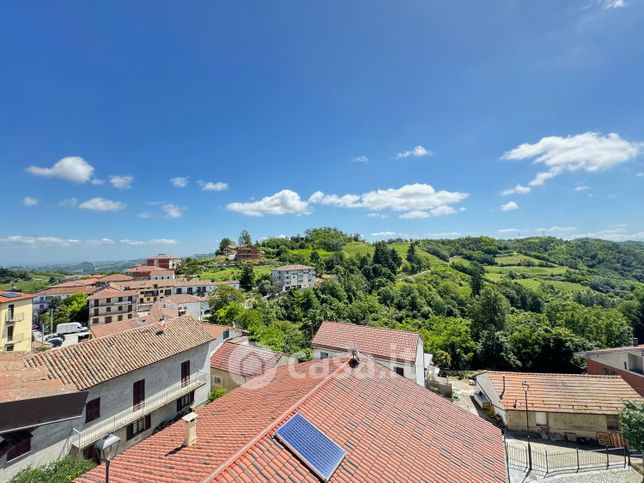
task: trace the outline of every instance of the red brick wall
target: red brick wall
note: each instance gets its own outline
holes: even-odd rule
[[[621,376],[639,394],[644,397],[644,376],[627,371],[622,370],[602,363],[597,361],[588,359],[587,362],[587,373],[594,375],[605,375],[604,369],[610,370]]]

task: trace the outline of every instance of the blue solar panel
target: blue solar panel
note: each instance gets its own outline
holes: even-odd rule
[[[324,481],[329,480],[347,453],[338,445],[297,412],[293,417],[281,426],[276,432],[276,437],[291,451],[302,460],[315,473]]]
[[[17,292],[3,292],[5,293],[0,293],[0,295],[6,298],[14,298],[22,296],[24,294]]]

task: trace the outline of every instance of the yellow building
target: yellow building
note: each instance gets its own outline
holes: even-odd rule
[[[32,333],[32,300],[35,295],[9,291],[0,291],[0,351],[31,351]]]

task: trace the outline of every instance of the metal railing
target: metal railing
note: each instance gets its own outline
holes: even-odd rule
[[[108,418],[94,422],[86,429],[79,430],[75,428],[73,430],[75,434],[70,443],[77,448],[82,449],[95,442],[106,434],[113,432],[137,420],[166,405],[174,402],[181,397],[206,384],[208,375],[200,371],[191,375],[190,379],[179,382],[170,389],[159,392],[148,398],[135,409],[131,408],[122,411]]]
[[[9,314],[5,315],[4,319],[4,323],[7,324],[15,323],[16,322],[20,322],[24,320],[24,313],[14,313],[13,315]]]

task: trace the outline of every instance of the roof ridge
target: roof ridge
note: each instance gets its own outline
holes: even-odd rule
[[[333,379],[336,374],[348,364],[349,360],[348,356],[338,356],[346,358],[335,370],[321,381],[295,403],[279,416],[272,421],[268,426],[230,457],[210,474],[201,480],[201,483],[204,483],[212,481],[223,473],[227,469],[267,435],[290,414],[303,404],[309,399],[331,380]]]
[[[365,324],[357,324],[349,322],[343,322],[331,320],[324,320],[321,324],[327,323],[331,323],[341,325],[347,325],[359,327],[366,327],[374,329],[381,329],[415,335],[420,337],[417,331],[411,330],[395,328],[386,327],[380,326],[376,326]]]

